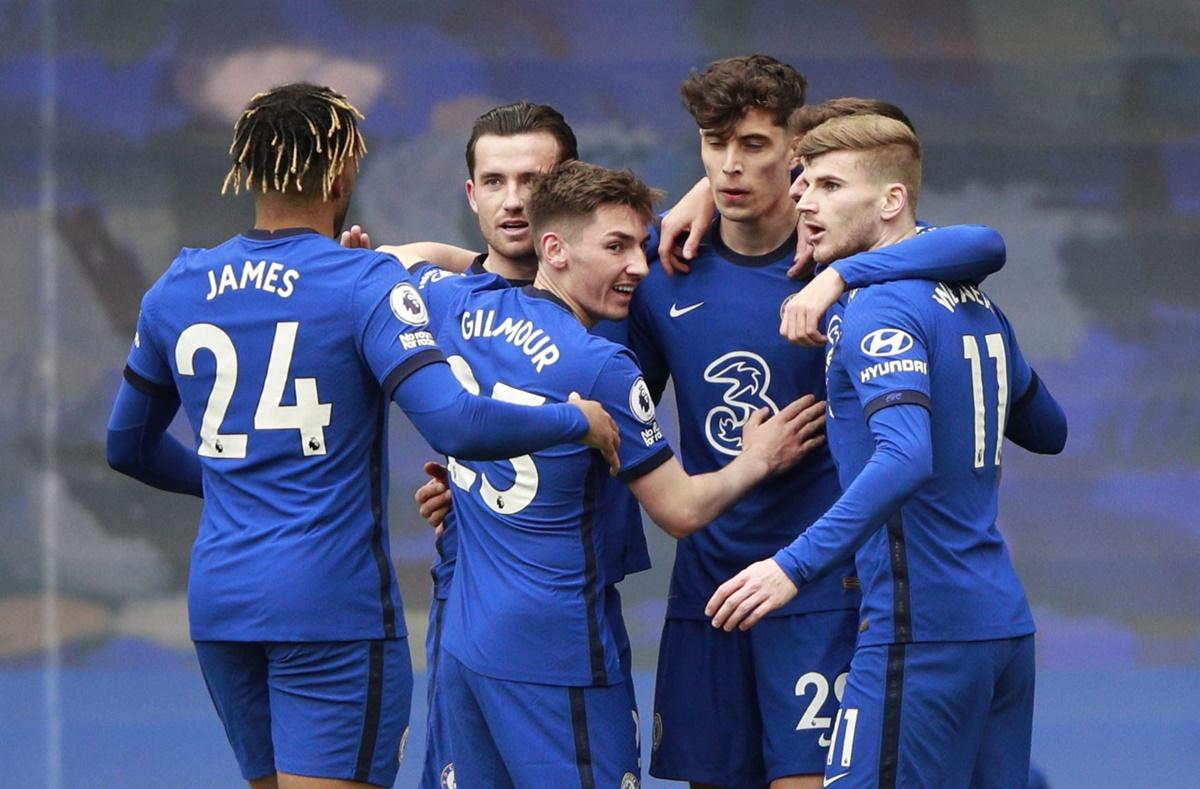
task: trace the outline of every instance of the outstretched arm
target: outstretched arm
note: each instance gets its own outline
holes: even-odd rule
[[[422,262],[429,262],[445,270],[460,273],[467,270],[476,256],[475,252],[451,245],[437,242],[413,242],[408,244],[394,245],[382,245],[376,250],[396,257],[407,270]],[[353,225],[350,229],[343,231],[340,237],[340,243],[343,247],[352,248],[372,249],[370,235],[359,225]]]
[[[731,631],[736,628],[747,630],[769,613],[790,601],[802,585],[810,583],[829,568],[851,556],[932,474],[932,453],[929,411],[924,406],[916,404],[902,404],[879,410],[871,417],[870,426],[876,442],[875,451],[859,475],[827,513],[771,558],[753,564],[719,587],[704,609],[715,627]]]
[[[459,273],[466,272],[477,255],[476,252],[452,245],[436,242],[415,242],[401,245],[385,245],[378,247],[378,251],[393,255],[409,270],[421,262],[429,262],[444,270]]]
[[[407,374],[393,390],[392,398],[404,411],[421,434],[437,452],[465,459],[494,460],[528,454],[562,443],[580,442],[600,451],[614,472],[620,467],[617,455],[619,437],[615,423],[598,403],[576,397],[571,402],[536,406],[518,405],[468,393],[453,375],[448,364],[438,361],[420,367]]]
[[[791,467],[823,442],[824,402],[819,402],[810,394],[790,404],[768,420],[765,408],[753,414],[743,429],[744,451],[719,471],[689,476],[674,457],[630,483],[630,488],[656,523],[675,538],[683,538],[707,525],[743,496],[753,486],[767,477]]]
[[[921,279],[980,282],[1003,267],[1006,260],[1006,250],[1002,236],[991,228],[979,225],[958,225],[927,230],[909,239],[889,246],[856,254],[835,262],[824,270],[788,302],[782,317],[780,333],[791,342],[807,346],[819,346],[827,340],[821,328],[825,312],[848,289],[902,279]]]

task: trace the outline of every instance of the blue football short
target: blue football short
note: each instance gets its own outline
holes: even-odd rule
[[[440,678],[438,667],[441,651],[439,643],[446,600],[432,599],[426,643],[428,686],[428,710],[425,757],[420,785],[421,789],[453,789],[453,759],[451,755],[449,718],[454,713],[446,704],[443,694],[439,692]],[[637,706],[631,674],[632,667],[630,643],[621,612],[621,598],[614,585],[606,588],[606,618],[612,629],[620,660],[621,669],[630,698],[631,713],[636,727],[638,719]],[[639,765],[640,771],[640,741],[637,741]]]
[[[636,720],[631,713],[628,690],[623,683],[610,686],[570,687],[501,680],[487,677],[466,667],[445,650],[440,657],[440,691],[454,713],[449,721],[455,758],[449,786],[502,788],[509,787],[615,787],[633,789],[639,785]]]
[[[280,771],[300,775],[357,781],[391,787],[395,780],[407,735],[413,680],[407,638],[353,642],[269,643],[197,641],[195,646],[206,685],[234,751],[243,777],[249,781]]]
[[[441,657],[441,638],[446,600],[437,598],[436,593],[431,601],[426,642],[427,700],[426,744],[420,785],[421,789],[453,789],[453,761],[450,744],[449,717],[452,713],[446,706],[440,688],[439,664]]]
[[[857,787],[958,786],[1008,788],[1026,786],[1031,777],[1029,765],[1035,677],[1034,636],[972,642],[924,643],[860,647],[855,653],[841,708],[834,723],[834,739],[825,768],[825,783],[843,789]]]
[[[844,685],[857,632],[857,609],[766,618],[748,631],[726,632],[713,628],[708,620],[667,619],[663,629],[656,684],[650,774],[662,778],[732,787],[760,787],[780,777],[823,773],[830,731]]]

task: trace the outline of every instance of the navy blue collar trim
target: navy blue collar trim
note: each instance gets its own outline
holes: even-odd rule
[[[320,235],[319,231],[312,228],[304,227],[296,227],[294,228],[284,228],[273,231],[254,228],[243,232],[242,235],[253,240],[273,240],[293,236],[308,234],[316,234]]]
[[[556,295],[549,291],[529,285],[520,288],[524,294],[530,297],[544,299],[553,303],[559,306],[570,313],[574,314],[570,307]]]
[[[472,275],[487,274],[493,273],[486,268],[484,263],[488,256],[488,253],[482,253],[473,260],[468,269],[467,273]],[[532,285],[533,279],[505,279],[511,287],[522,287]]]
[[[795,231],[778,247],[774,250],[765,254],[754,256],[741,254],[729,248],[722,240],[720,234],[720,217],[712,224],[709,234],[709,239],[718,255],[736,265],[751,267],[766,267],[784,260],[791,261],[794,257],[797,241],[797,235]]]

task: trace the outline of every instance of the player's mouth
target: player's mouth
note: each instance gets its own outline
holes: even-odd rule
[[[820,225],[810,222],[803,222],[807,234],[807,238],[809,243],[815,246],[822,240],[826,233],[826,228]]]
[[[624,296],[631,298],[639,283],[635,281],[636,282],[622,282],[614,284],[612,290]]]
[[[529,223],[525,220],[506,220],[501,222],[498,226],[502,233],[511,238],[521,237],[529,231]]]
[[[726,201],[735,203],[740,202],[744,202],[749,199],[751,192],[745,189],[729,188],[722,188],[717,191]]]

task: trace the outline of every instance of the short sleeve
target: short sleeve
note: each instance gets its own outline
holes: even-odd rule
[[[431,317],[426,303],[405,270],[389,256],[378,255],[368,264],[356,283],[352,301],[357,336],[362,356],[388,396],[412,372],[428,364],[445,360],[430,328]]]
[[[154,318],[152,308],[155,289],[151,289],[143,298],[135,332],[124,373],[125,380],[136,389],[149,396],[164,398],[178,397],[168,357],[159,337],[157,324]]]
[[[848,304],[843,316],[837,352],[841,365],[852,382],[867,419],[882,408],[905,403],[917,404],[931,409],[928,340],[914,307],[892,288],[876,287],[863,290]]]
[[[626,482],[639,478],[673,457],[673,451],[666,441],[658,424],[653,401],[648,387],[630,352],[623,349],[616,353],[605,363],[589,396],[602,404],[618,426],[621,441],[619,453],[621,464],[620,478]]]

